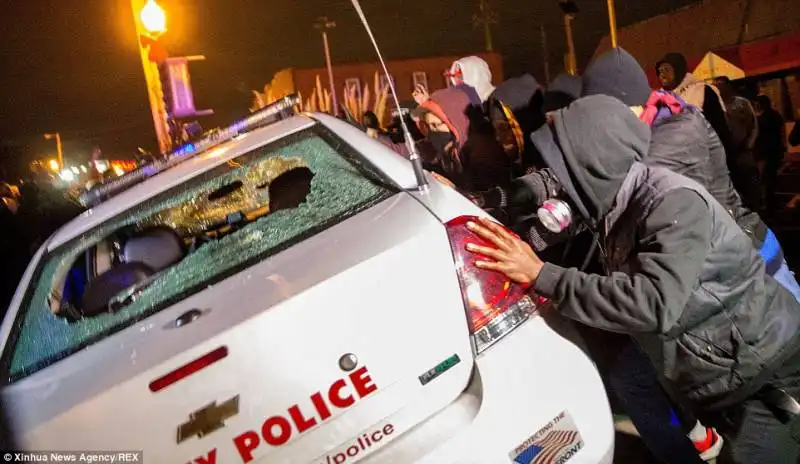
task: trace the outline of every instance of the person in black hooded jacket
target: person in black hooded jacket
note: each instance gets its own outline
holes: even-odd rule
[[[543,96],[542,90],[535,78],[530,73],[515,78],[509,79],[497,86],[486,103],[489,119],[494,128],[495,134],[508,156],[514,163],[514,176],[520,176],[535,168],[538,161],[532,142],[526,136],[544,124],[545,118],[542,110]]]
[[[726,155],[718,136],[699,110],[686,104],[679,98],[667,92],[651,92],[645,72],[631,55],[621,48],[602,54],[587,67],[584,79],[586,95],[601,94],[612,96],[626,104],[651,127],[650,149],[644,163],[653,166],[661,166],[699,182],[730,212],[742,229],[747,233],[765,261],[767,273],[775,278],[796,297],[800,300],[800,288],[788,268],[777,240],[758,215],[744,207],[740,197],[733,187],[726,165]],[[704,459],[713,457],[715,447],[705,439],[707,435],[716,433],[697,425],[696,418],[677,405],[678,417],[685,430],[695,442]],[[669,440],[658,438],[668,436],[659,425],[671,422],[667,414],[660,418],[652,414],[646,415],[647,423],[637,423],[635,406],[631,417],[652,450],[659,450],[661,445],[668,445]],[[612,382],[618,385],[618,390],[626,387],[620,383],[630,382],[634,376],[627,374],[618,363],[611,371]],[[638,392],[649,382],[653,396],[659,396],[654,383],[643,374],[646,369],[640,366],[637,370]],[[625,352],[636,347],[629,346],[622,348],[620,358],[630,361],[633,357]],[[679,446],[674,444],[670,448]]]
[[[529,136],[546,122],[546,113],[566,107],[581,95],[581,77],[562,74],[558,76],[550,87],[543,92],[532,76],[525,76],[507,81],[499,85],[489,101],[489,114],[499,141],[512,158],[518,157],[520,146],[525,146],[522,150],[522,169],[515,169],[515,177],[511,184],[503,187],[498,186],[486,191],[472,193],[473,198],[481,206],[506,210],[510,217],[523,219],[535,213],[536,209],[559,185],[550,171],[544,164]],[[525,238],[530,238],[530,224],[527,220],[519,231]],[[542,242],[542,246],[547,246],[538,235],[533,241]]]
[[[637,340],[667,383],[727,436],[730,446],[724,447],[719,463],[794,462],[800,457],[800,444],[792,435],[800,416],[793,408],[800,396],[800,304],[766,273],[764,263],[728,212],[699,184],[667,169],[642,165],[650,146],[650,128],[619,100],[603,95],[585,97],[553,115],[552,123],[532,134],[537,148],[562,185],[561,200],[598,235],[607,272],[602,276],[543,262],[526,243],[485,217],[467,227],[493,246],[467,245],[467,249],[479,256],[476,267],[498,272],[555,303],[550,309],[577,321],[606,331],[629,334]]]
[[[632,56],[620,48],[600,56],[588,66],[584,78],[584,95],[604,94],[615,97],[627,105],[652,127],[650,150],[644,162],[651,165],[666,167],[703,185],[730,213],[742,229],[746,232],[765,261],[768,274],[777,280],[800,301],[800,288],[794,276],[789,270],[781,247],[774,234],[757,214],[746,207],[735,188],[727,167],[727,155],[717,132],[713,129],[703,113],[668,93],[651,92],[645,72]]]

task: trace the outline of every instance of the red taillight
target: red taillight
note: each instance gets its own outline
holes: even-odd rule
[[[535,304],[526,290],[509,279],[503,274],[478,268],[474,265],[480,256],[466,250],[467,244],[472,243],[484,246],[492,246],[490,244],[467,229],[466,223],[472,221],[477,222],[477,216],[462,216],[449,221],[446,225],[460,285],[467,311],[471,330],[475,338],[476,348],[479,353],[510,332],[522,323],[536,310],[537,304],[541,304],[538,296]]]
[[[169,373],[151,382],[149,386],[150,391],[155,393],[223,359],[228,355],[228,351],[227,347],[223,346]]]

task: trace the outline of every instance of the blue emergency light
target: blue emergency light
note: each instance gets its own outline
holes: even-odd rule
[[[281,99],[222,129],[211,131],[195,142],[182,145],[161,159],[152,162],[115,179],[102,184],[82,193],[79,200],[85,207],[92,207],[163,171],[168,169],[209,149],[231,140],[237,136],[270,124],[293,112],[296,105],[300,103],[299,97],[295,93]]]

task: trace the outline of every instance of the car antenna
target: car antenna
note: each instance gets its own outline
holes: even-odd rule
[[[412,165],[416,180],[418,190],[425,192],[429,189],[428,181],[425,175],[421,158],[417,151],[416,145],[404,119],[401,113],[400,121],[406,145],[410,155],[409,159]],[[357,12],[378,56],[382,69],[388,83],[392,97],[396,107],[400,110],[400,104],[396,92],[394,83],[389,74],[387,67],[372,31],[360,5],[359,0],[352,0],[352,4]]]

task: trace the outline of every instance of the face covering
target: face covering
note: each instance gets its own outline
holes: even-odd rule
[[[434,132],[432,131],[428,133],[427,137],[429,141],[436,151],[439,156],[444,157],[447,155],[447,150],[446,148],[449,143],[455,141],[454,135],[449,132]]]

